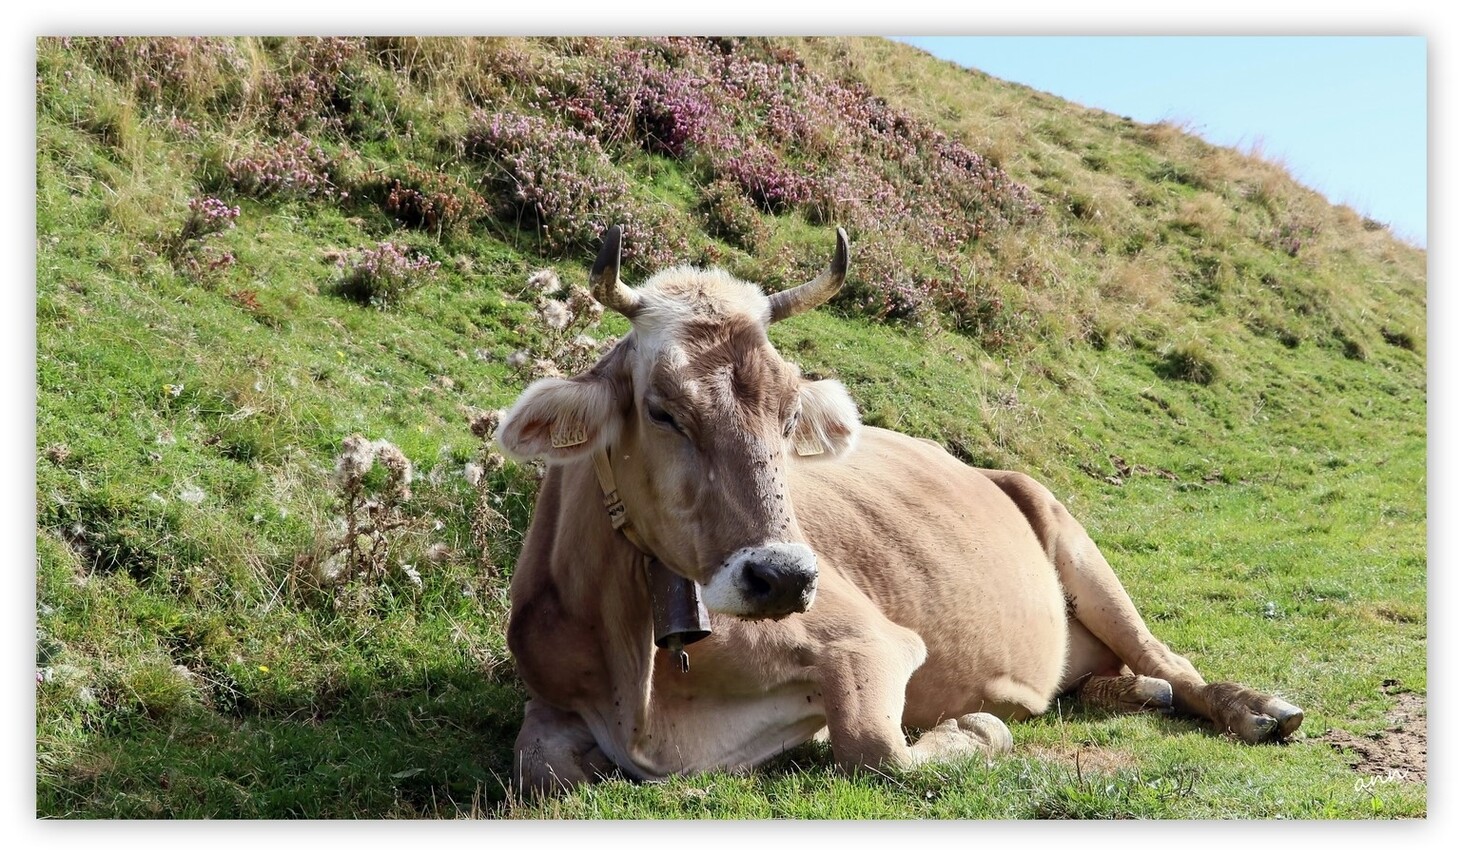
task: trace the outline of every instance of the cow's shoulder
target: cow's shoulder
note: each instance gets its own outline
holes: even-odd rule
[[[507,640],[518,674],[534,695],[559,708],[571,711],[603,689],[603,663],[598,655],[599,645],[591,636],[591,628],[577,621],[566,606],[562,593],[547,574],[540,574],[532,585],[516,586],[507,631]]]
[[[585,533],[573,532],[571,506],[562,503],[563,477],[555,466],[541,485],[537,513],[526,536],[510,581],[510,608],[506,637],[518,673],[533,694],[556,707],[569,711],[608,691],[602,643],[604,618],[599,600],[586,596],[582,582],[601,578],[598,568],[583,567],[576,574],[554,573],[553,562],[562,561],[565,544],[583,544]]]

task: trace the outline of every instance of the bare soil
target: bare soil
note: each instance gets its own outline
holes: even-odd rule
[[[1109,774],[1122,770],[1135,768],[1138,764],[1137,758],[1131,753],[1100,746],[1081,745],[1074,749],[1050,747],[1032,747],[1028,750],[1033,757],[1061,762],[1080,772],[1093,772]]]
[[[1351,750],[1356,758],[1350,765],[1358,774],[1392,780],[1424,783],[1426,779],[1427,749],[1427,720],[1425,696],[1407,692],[1397,692],[1394,684],[1382,687],[1385,692],[1394,692],[1394,706],[1387,715],[1390,725],[1382,731],[1358,736],[1341,729],[1330,729],[1321,738],[1338,750]]]

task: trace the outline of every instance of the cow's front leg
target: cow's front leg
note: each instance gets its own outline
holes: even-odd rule
[[[976,713],[945,720],[909,745],[902,729],[906,685],[914,670],[924,661],[926,649],[918,634],[884,621],[885,626],[856,639],[845,639],[822,652],[820,671],[829,738],[837,765],[846,772],[858,769],[906,769],[931,761],[953,761],[974,755],[993,756],[1010,752],[1013,739],[1004,721],[989,713]]]
[[[525,706],[524,722],[514,746],[513,786],[520,794],[533,797],[559,794],[576,786],[611,774],[617,768],[599,748],[591,732],[579,715],[557,709],[531,698]]]
[[[920,737],[910,750],[913,763],[955,760],[976,754],[992,757],[1010,752],[1013,747],[1013,738],[1005,722],[991,713],[979,712],[944,721]]]

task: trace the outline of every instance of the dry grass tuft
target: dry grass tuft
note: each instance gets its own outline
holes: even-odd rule
[[[1204,191],[1192,198],[1181,201],[1172,220],[1175,226],[1206,243],[1224,243],[1233,214],[1221,198],[1212,193]]]
[[[1153,253],[1145,251],[1133,257],[1114,260],[1111,267],[1105,270],[1098,282],[1101,298],[1119,311],[1136,310],[1144,314],[1171,305],[1173,292],[1171,273],[1162,260]]]

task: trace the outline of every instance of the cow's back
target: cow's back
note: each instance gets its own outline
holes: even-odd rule
[[[985,708],[1007,717],[1043,710],[1062,677],[1066,644],[1066,620],[1063,597],[1053,566],[1028,519],[1004,491],[981,472],[965,465],[934,444],[881,429],[864,427],[857,449],[838,462],[806,462],[792,469],[792,491],[800,526],[823,562],[824,573],[838,573],[849,579],[893,621],[922,635],[929,656],[910,681],[905,712],[905,724],[928,727],[949,716]]]

